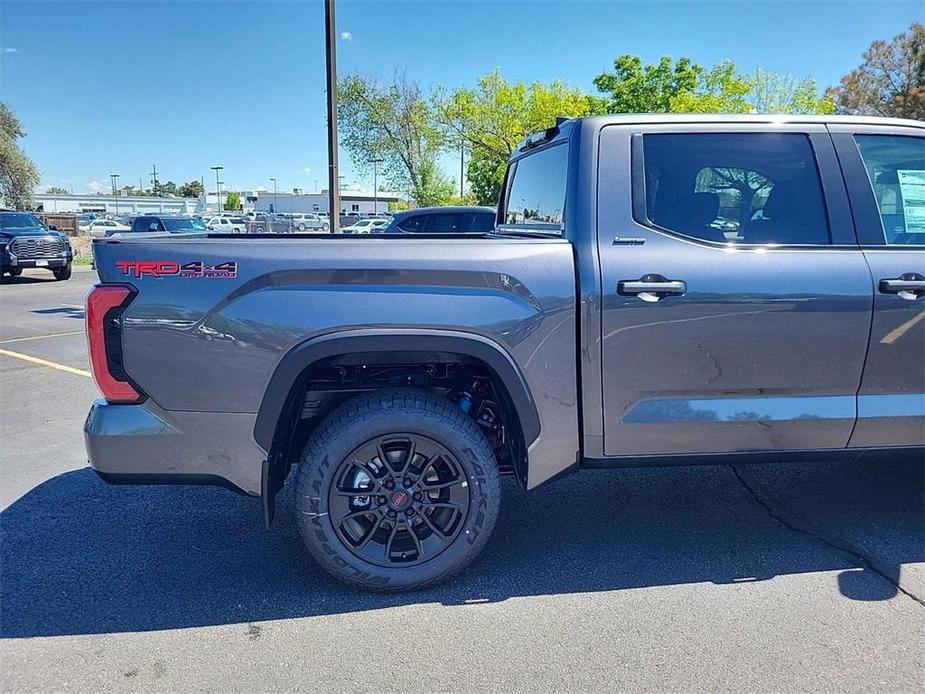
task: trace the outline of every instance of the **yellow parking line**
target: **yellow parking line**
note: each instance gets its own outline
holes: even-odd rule
[[[892,344],[901,337],[925,317],[925,309],[908,321],[900,325],[885,336],[880,341],[881,344]]]
[[[92,374],[88,371],[71,367],[21,353],[4,349],[0,349],[0,355],[4,355],[20,359],[29,362],[81,376],[88,377],[92,377]]]
[[[79,331],[74,331],[49,334],[34,336],[19,337],[0,340],[0,344],[5,344],[24,341],[28,341],[41,339],[75,335],[84,333],[83,329]]]

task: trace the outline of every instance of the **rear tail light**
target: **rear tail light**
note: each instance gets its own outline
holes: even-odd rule
[[[122,362],[121,323],[121,315],[134,298],[135,289],[127,285],[96,285],[88,295],[86,303],[86,327],[91,367],[94,378],[104,397],[111,403],[137,403],[146,397],[131,382],[124,370]]]

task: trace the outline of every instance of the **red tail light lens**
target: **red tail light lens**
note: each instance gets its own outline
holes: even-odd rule
[[[96,285],[88,295],[86,303],[86,327],[91,367],[94,378],[104,397],[111,403],[134,403],[143,400],[144,396],[129,380],[122,368],[120,315],[132,300],[135,292],[132,287],[125,285]]]

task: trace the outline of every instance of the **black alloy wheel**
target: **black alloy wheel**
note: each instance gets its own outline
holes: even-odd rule
[[[305,446],[296,479],[296,519],[301,537],[312,556],[329,573],[352,586],[379,591],[396,591],[432,585],[460,571],[474,559],[488,542],[500,505],[500,488],[496,458],[479,426],[453,402],[437,394],[410,388],[392,388],[361,394],[341,404],[317,426]]]
[[[365,561],[382,566],[408,566],[431,559],[446,549],[457,536],[469,511],[470,499],[467,478],[462,468],[447,448],[425,436],[405,433],[378,437],[361,445],[343,460],[336,473],[329,494],[329,513],[338,536],[349,550]]]

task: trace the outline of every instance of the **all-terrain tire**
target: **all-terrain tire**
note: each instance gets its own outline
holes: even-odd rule
[[[486,545],[495,523],[500,503],[500,486],[496,459],[478,425],[450,401],[422,390],[397,388],[367,393],[347,401],[336,409],[318,426],[305,447],[297,475],[296,506],[298,529],[311,555],[326,571],[343,582],[359,588],[378,591],[398,591],[428,586],[452,576],[467,566]],[[329,515],[329,494],[338,470],[347,457],[366,441],[398,433],[427,437],[446,448],[459,464],[467,479],[469,494],[468,510],[452,543],[432,558],[411,566],[385,566],[367,561],[353,553],[340,538]]]

